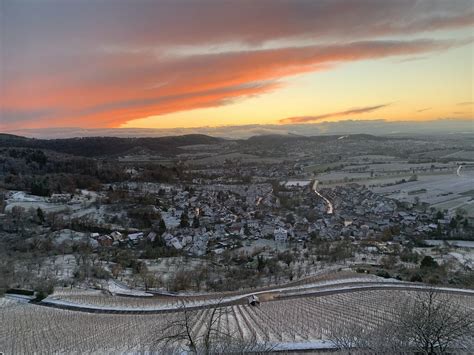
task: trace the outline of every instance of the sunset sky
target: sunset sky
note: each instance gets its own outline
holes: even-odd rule
[[[289,1],[269,0],[164,1],[140,0],[46,0],[42,1],[0,0],[0,130],[61,127],[104,128],[163,128],[263,124],[315,123],[324,121],[381,119],[401,121],[451,118],[473,120],[473,74],[474,4],[473,0],[337,0]]]

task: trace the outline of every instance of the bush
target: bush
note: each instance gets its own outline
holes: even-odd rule
[[[54,291],[54,287],[53,283],[49,282],[48,283],[39,285],[35,290],[36,292],[36,297],[35,299],[36,301],[40,301],[47,297],[48,295],[53,293]]]
[[[439,275],[430,275],[427,280],[428,283],[431,284],[438,284],[442,281],[441,280]]]
[[[390,278],[391,276],[387,271],[383,270],[377,270],[376,275],[377,276],[385,278]]]
[[[35,300],[37,301],[41,301],[47,297],[49,295],[47,294],[42,291],[38,291],[36,294],[36,296]]]
[[[420,268],[424,269],[425,268],[434,268],[438,267],[438,263],[430,256],[425,256],[422,260],[420,264]]]
[[[100,266],[94,266],[92,269],[92,273],[93,277],[100,279],[109,279],[111,275],[110,274],[109,272],[102,267]]]
[[[410,250],[411,249],[405,248],[404,248],[402,252],[400,254],[400,260],[405,262],[418,263],[419,258],[419,254]]]

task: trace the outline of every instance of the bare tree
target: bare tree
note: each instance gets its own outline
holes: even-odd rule
[[[357,353],[357,349],[368,349],[367,333],[368,331],[363,326],[359,324],[354,324],[342,323],[337,326],[332,327],[330,330],[330,338],[332,343],[339,349],[348,354]]]
[[[406,338],[400,334],[400,329],[396,322],[392,319],[387,319],[379,326],[365,334],[365,338],[363,340],[361,349],[364,349],[364,354],[372,354],[376,355],[381,354],[393,355],[400,354],[412,354],[411,346]]]
[[[408,303],[402,308],[396,321],[399,337],[413,347],[413,351],[424,354],[443,354],[454,350],[458,351],[470,349],[473,345],[474,317],[472,310],[466,308],[456,302],[446,294],[441,293],[433,290],[418,293],[414,301]]]
[[[160,332],[161,336],[157,339],[156,343],[164,350],[175,350],[179,349],[183,346],[189,348],[190,351],[197,352],[197,335],[194,326],[198,319],[198,312],[194,311],[188,310],[184,301],[181,301],[181,306],[179,312],[179,316],[175,319],[168,321]]]
[[[474,324],[473,311],[455,301],[447,294],[432,290],[419,292],[413,297],[407,297],[402,306],[391,319],[384,320],[379,326],[372,330],[363,329],[363,327],[349,323],[342,325],[331,330],[331,340],[337,348],[343,350],[347,353],[382,354],[439,354],[468,352],[474,345],[473,328]]]
[[[258,344],[255,334],[248,339],[244,339],[237,328],[233,329],[227,321],[229,317],[232,313],[230,308],[222,305],[221,300],[204,311],[194,310],[190,310],[185,303],[185,301],[181,301],[181,306],[176,317],[165,323],[164,327],[160,330],[161,336],[156,340],[156,345],[160,347],[160,351],[165,351],[168,353],[178,353],[185,351],[196,354],[241,354],[247,352],[255,352],[262,353],[271,351],[271,346],[267,344]]]

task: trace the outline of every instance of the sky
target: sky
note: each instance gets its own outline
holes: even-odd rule
[[[0,0],[0,132],[75,127],[86,129],[146,128],[155,129],[260,125],[275,126],[340,122],[410,122],[452,120],[473,122],[473,76],[474,2],[469,0],[203,0]]]

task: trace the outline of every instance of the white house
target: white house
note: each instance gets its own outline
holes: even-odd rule
[[[288,239],[288,233],[286,229],[282,227],[277,227],[279,228],[274,229],[274,237],[275,241],[280,242],[286,242]]]

